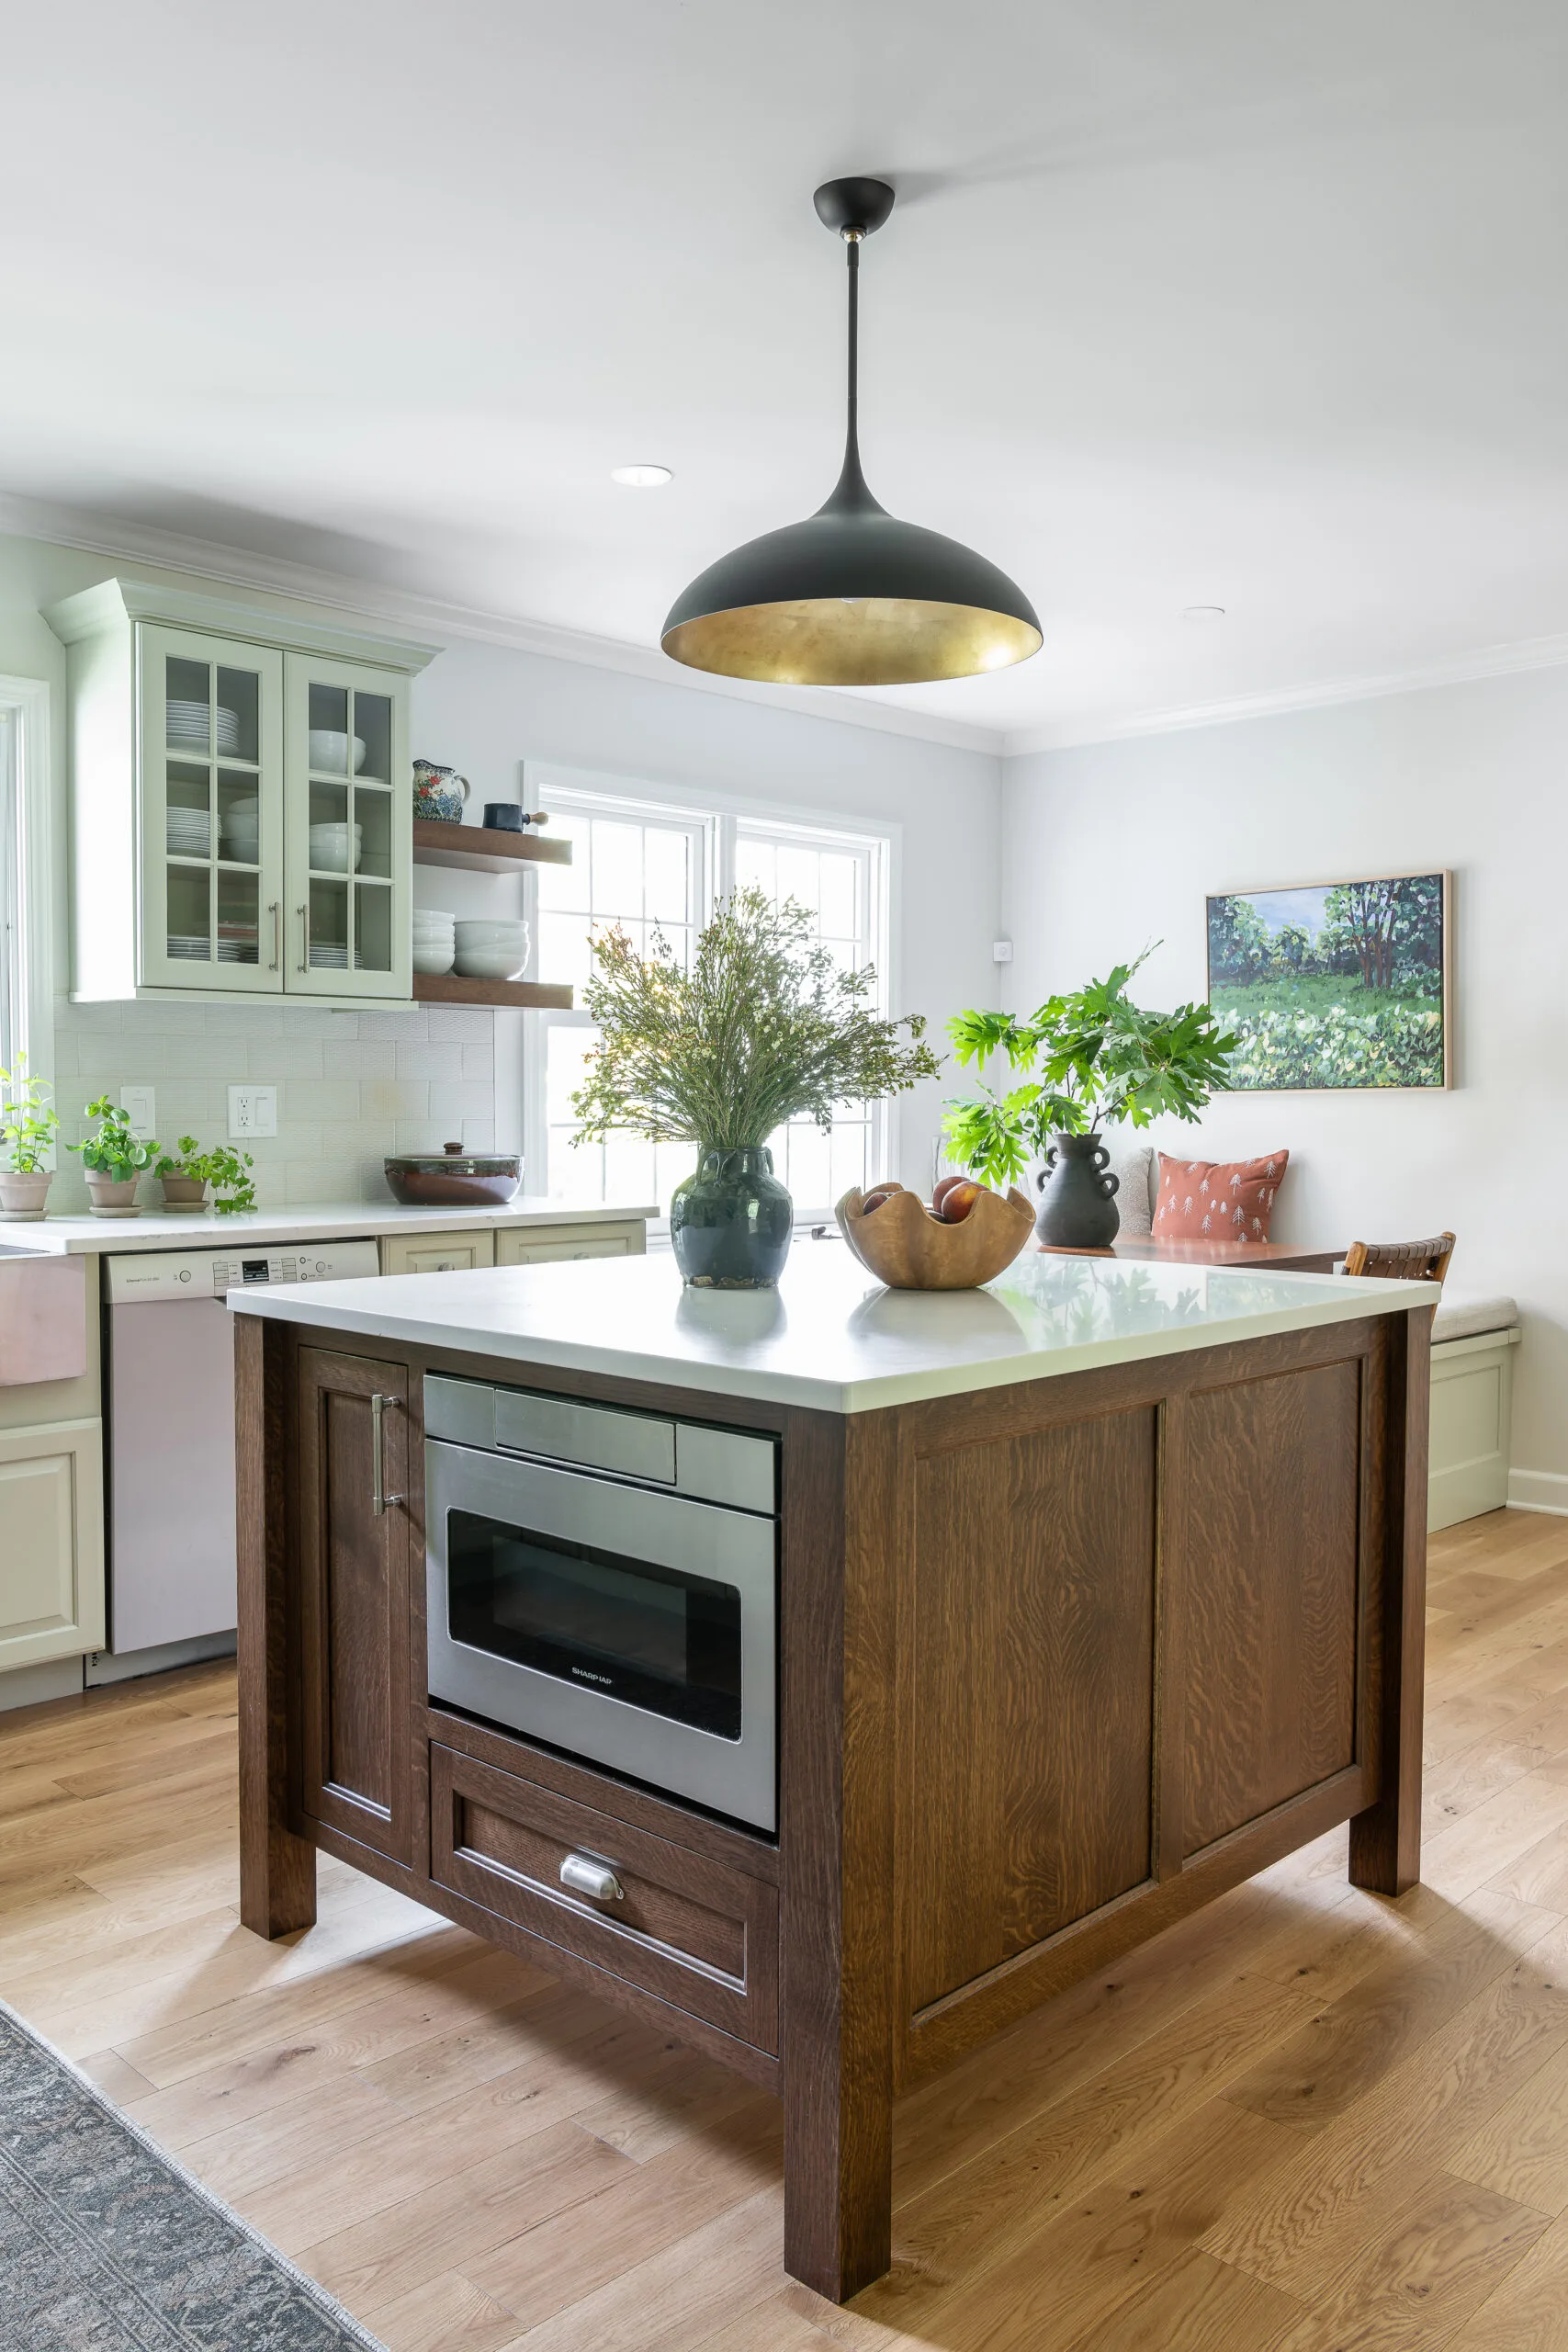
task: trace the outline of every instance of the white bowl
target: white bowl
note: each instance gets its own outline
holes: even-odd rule
[[[312,770],[335,774],[348,773],[347,755],[348,737],[341,730],[310,729],[308,733],[309,763]],[[354,741],[354,772],[357,774],[362,769],[367,753],[365,740],[355,736]]]
[[[526,922],[519,921],[503,922],[494,922],[457,921],[455,926],[456,936],[459,944],[466,943],[477,946],[487,944],[506,945],[521,941],[526,943],[530,936],[530,927]]]
[[[363,826],[335,823],[310,825],[308,835],[310,865],[313,870],[344,874],[357,869],[360,860]]]
[[[452,972],[454,958],[450,945],[427,944],[415,941],[412,951],[412,967],[415,972],[430,976],[442,976]]]
[[[456,967],[460,976],[504,981],[520,979],[527,960],[526,947],[520,949],[472,948],[457,950]]]

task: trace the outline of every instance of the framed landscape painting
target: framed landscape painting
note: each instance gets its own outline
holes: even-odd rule
[[[1450,1083],[1450,874],[1438,871],[1373,879],[1228,893],[1207,899],[1208,993],[1212,1007],[1239,1041],[1231,1064],[1231,1084],[1240,1090],[1440,1089]]]

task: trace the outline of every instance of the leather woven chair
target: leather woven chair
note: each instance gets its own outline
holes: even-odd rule
[[[1395,1279],[1443,1281],[1456,1243],[1455,1234],[1447,1231],[1436,1237],[1400,1244],[1370,1244],[1359,1241],[1350,1244],[1343,1265],[1347,1276],[1369,1276]]]

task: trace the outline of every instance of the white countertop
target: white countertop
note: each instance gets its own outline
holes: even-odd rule
[[[0,1224],[0,1250],[53,1254],[116,1253],[251,1243],[259,1246],[304,1239],[369,1238],[394,1232],[584,1224],[656,1218],[658,1205],[645,1203],[582,1207],[566,1205],[545,1197],[518,1194],[509,1204],[478,1204],[446,1210],[401,1206],[389,1199],[385,1204],[354,1203],[269,1209],[221,1216],[211,1210],[197,1216],[145,1211],[136,1218],[98,1218],[90,1215],[50,1216],[34,1223]]]
[[[837,1242],[796,1242],[777,1292],[686,1291],[671,1254],[231,1292],[230,1306],[250,1314],[412,1344],[483,1354],[525,1365],[647,1380],[703,1392],[851,1413],[1438,1303],[1438,1285],[1025,1253],[992,1284],[977,1292],[917,1293],[885,1289]]]

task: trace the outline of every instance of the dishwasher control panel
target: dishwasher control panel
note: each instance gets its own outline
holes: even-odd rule
[[[222,1300],[230,1290],[378,1275],[379,1254],[375,1239],[300,1242],[271,1249],[249,1248],[238,1239],[231,1248],[111,1255],[106,1260],[107,1296],[111,1306],[135,1301]]]

